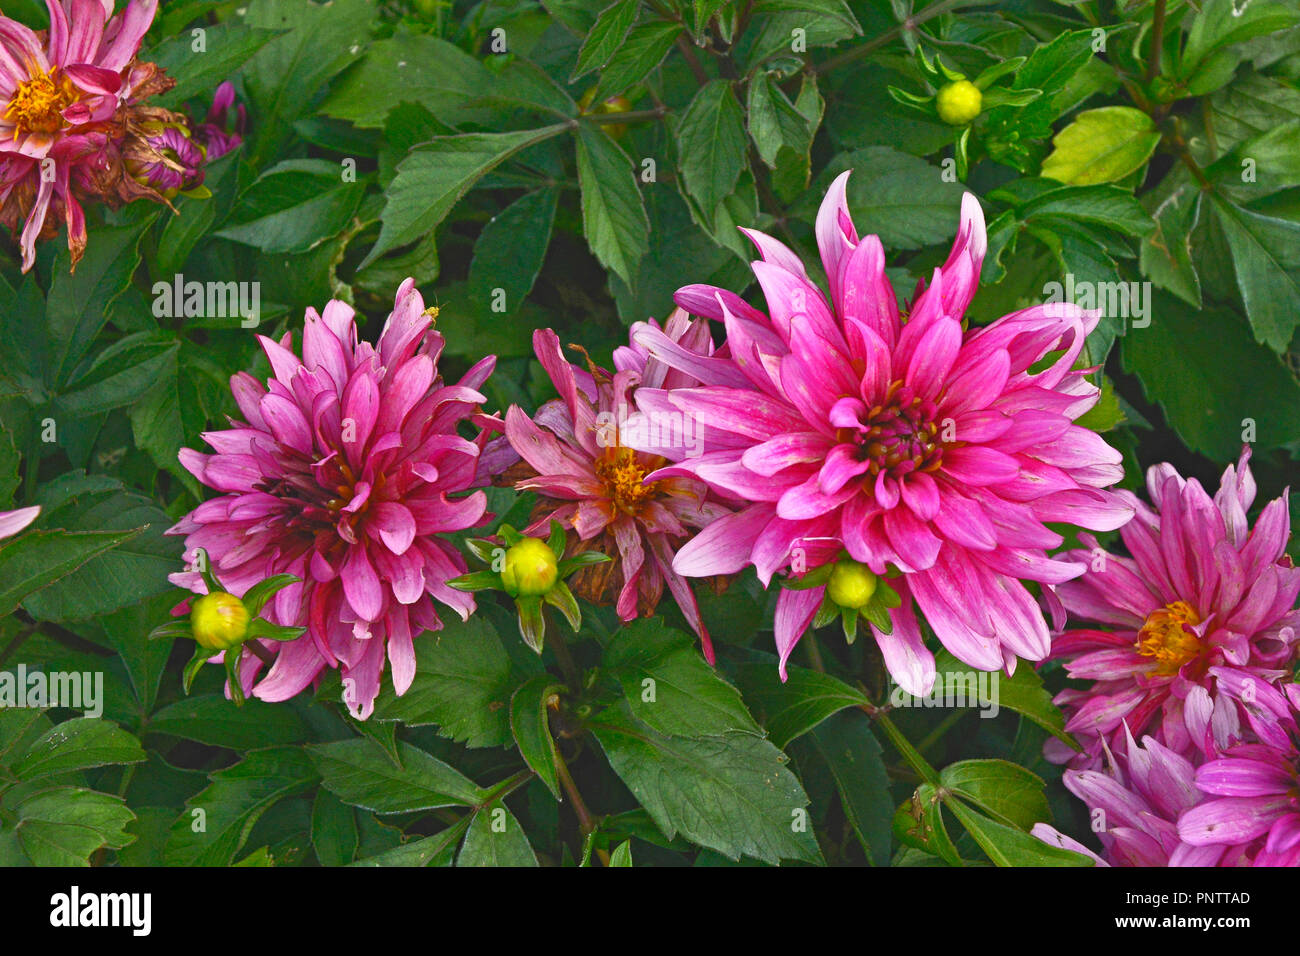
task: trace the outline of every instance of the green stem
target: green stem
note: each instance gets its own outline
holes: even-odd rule
[[[850,49],[812,68],[817,73],[826,73],[866,55],[900,37],[905,29],[914,29],[926,22],[968,2],[968,0],[942,0],[901,24],[888,30],[871,40]]]
[[[933,768],[902,733],[883,709],[876,708],[871,715],[886,734],[905,761],[928,783],[937,788],[941,786],[938,772]]]
[[[1159,73],[1163,42],[1163,38],[1165,22],[1166,0],[1155,0],[1152,25],[1151,48],[1144,74],[1145,82],[1149,84],[1154,80]]]

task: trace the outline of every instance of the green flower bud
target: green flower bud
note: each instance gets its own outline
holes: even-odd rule
[[[501,579],[506,591],[515,597],[539,597],[548,593],[555,585],[558,579],[558,563],[554,553],[544,540],[536,538],[525,538],[506,550]]]
[[[940,119],[949,125],[962,126],[969,124],[980,114],[982,102],[982,93],[974,83],[964,79],[944,85],[938,92],[935,102]]]
[[[836,563],[827,583],[827,592],[831,600],[838,606],[855,610],[865,607],[870,603],[877,587],[877,576],[864,565],[847,557]]]
[[[191,608],[191,621],[193,637],[200,646],[214,652],[226,650],[241,644],[249,634],[250,614],[240,599],[226,592],[214,592],[198,597]]]

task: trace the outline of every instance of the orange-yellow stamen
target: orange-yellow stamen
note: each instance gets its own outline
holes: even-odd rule
[[[632,449],[616,447],[610,449],[605,456],[596,461],[595,468],[597,474],[604,484],[608,495],[619,508],[629,513],[634,513],[643,501],[654,494],[657,483],[642,484],[648,471],[638,461],[635,453]]]
[[[31,78],[18,84],[5,113],[5,118],[15,123],[15,138],[22,133],[35,133],[50,134],[62,129],[65,123],[61,112],[78,99],[76,88],[65,78],[60,78],[57,66],[48,73],[37,70]]]
[[[1151,673],[1158,676],[1171,676],[1177,673],[1184,665],[1198,656],[1202,649],[1199,639],[1192,628],[1201,622],[1198,614],[1187,602],[1177,601],[1150,613],[1139,632],[1136,648],[1139,654],[1156,659]]]

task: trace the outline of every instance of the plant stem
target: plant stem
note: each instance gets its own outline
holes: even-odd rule
[[[905,29],[913,29],[930,20],[964,4],[967,0],[941,0],[917,15],[864,43],[850,49],[812,68],[815,73],[827,73],[845,64],[860,58],[900,37]]]
[[[1159,72],[1162,52],[1164,27],[1165,23],[1166,0],[1155,0],[1153,16],[1150,55],[1147,62],[1144,75],[1145,81],[1149,84],[1155,79]]]
[[[597,828],[598,824],[585,804],[563,757],[557,748],[555,752],[555,765],[560,783],[571,802],[578,821],[581,835],[584,842]],[[609,866],[609,856],[607,851],[597,849],[596,853],[605,865]]]
[[[563,636],[557,629],[550,641],[551,646],[566,682],[571,690],[576,694],[581,691],[581,684],[579,671]]]
[[[869,713],[886,734],[905,761],[928,783],[937,788],[941,786],[938,773],[911,744],[882,708],[874,708]]]
[[[248,649],[251,653],[264,663],[270,665],[274,665],[276,658],[273,654],[254,639],[246,642],[243,646]]]

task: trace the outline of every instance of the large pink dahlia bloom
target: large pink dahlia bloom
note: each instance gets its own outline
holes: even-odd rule
[[[0,117],[0,203],[8,202],[12,194],[31,192],[20,199],[26,219],[21,236],[24,272],[32,266],[35,242],[41,234],[52,203],[62,210],[67,222],[74,264],[85,244],[85,223],[81,208],[71,189],[73,171],[95,161],[104,148],[103,126],[112,120],[120,105],[149,90],[154,68],[136,71],[135,56],[156,12],[157,0],[132,0],[121,14],[113,15],[113,0],[46,0],[51,28],[39,33],[8,17],[0,16],[0,101],[7,103]],[[41,175],[41,162],[49,160],[53,175]]]
[[[1108,628],[1069,630],[1055,638],[1051,656],[1065,659],[1070,677],[1096,681],[1088,690],[1064,690],[1056,699],[1067,711],[1067,728],[1085,743],[1084,755],[1053,748],[1052,755],[1082,766],[1099,758],[1098,740],[1105,738],[1113,749],[1123,748],[1122,725],[1151,733],[1176,752],[1214,754],[1237,742],[1260,740],[1281,747],[1294,720],[1281,684],[1289,679],[1300,615],[1294,604],[1300,592],[1300,574],[1284,551],[1290,534],[1287,494],[1266,504],[1252,530],[1246,515],[1257,492],[1246,448],[1236,466],[1228,466],[1213,499],[1195,479],[1184,479],[1167,463],[1149,468],[1146,485],[1153,507],[1124,492],[1137,517],[1119,531],[1131,558],[1104,553],[1085,535],[1082,539],[1091,549],[1071,553],[1089,569],[1083,576],[1058,588],[1057,594],[1072,617]]]
[[[561,397],[543,405],[532,419],[515,405],[505,415],[505,433],[512,446],[537,474],[516,482],[518,489],[536,491],[544,500],[526,534],[544,533],[552,519],[577,532],[580,550],[596,549],[618,560],[586,568],[575,577],[576,592],[599,603],[607,591],[623,621],[653,612],[666,586],[701,641],[707,659],[713,660],[712,646],[691,587],[673,567],[675,549],[695,530],[731,512],[729,508],[710,494],[705,484],[688,476],[645,482],[646,475],[667,462],[670,453],[685,453],[681,430],[664,429],[638,415],[632,397],[642,386],[669,389],[698,383],[652,356],[640,340],[651,340],[664,350],[707,360],[713,350],[706,321],[693,322],[679,310],[660,329],[655,323],[638,323],[632,333],[632,345],[616,350],[614,374],[594,366],[583,370],[565,360],[557,334],[548,329],[534,333],[534,350]]]
[[[1146,867],[1231,866],[1248,862],[1254,849],[1228,839],[1211,846],[1188,840],[1180,831],[1180,818],[1203,802],[1207,794],[1198,785],[1201,778],[1191,761],[1147,736],[1139,746],[1129,735],[1124,755],[1109,755],[1108,770],[1066,770],[1063,781],[1066,787],[1089,807],[1091,822],[1104,850],[1101,856],[1046,824],[1035,825],[1033,834],[1049,843],[1092,856],[1101,865]]]
[[[458,495],[478,485],[479,452],[497,421],[478,412],[485,397],[476,390],[490,375],[496,358],[483,358],[456,385],[445,384],[436,367],[444,343],[410,278],[403,283],[376,347],[358,339],[352,307],[332,300],[321,313],[307,311],[301,360],[292,350],[290,334],[279,343],[260,337],[275,375],[264,388],[245,372],[232,377],[233,394],[246,421],[203,435],[215,455],[182,449],[180,460],[202,483],[224,494],[201,504],[169,532],[186,535],[187,549],[205,548],[221,581],[237,596],[270,575],[289,572],[303,580],[278,592],[263,615],[279,625],[308,627],[301,639],[286,643],[263,642],[278,658],[255,688],[260,659],[247,654],[242,673],[246,691],[269,702],[287,699],[305,688],[326,665],[342,668],[347,704],[362,719],[370,714],[387,658],[398,694],[409,688],[415,669],[412,635],[442,628],[434,597],[466,619],[475,607],[472,597],[445,584],[467,570],[459,551],[436,534],[472,528],[485,516],[486,498],[482,491]],[[203,593],[202,576],[190,570],[171,576],[175,584]],[[456,433],[466,421],[485,428],[473,442]]]
[[[965,330],[962,316],[976,290],[987,241],[982,214],[975,196],[963,200],[960,229],[949,257],[901,315],[878,237],[859,237],[846,207],[846,172],[833,182],[816,220],[816,235],[831,295],[823,295],[793,251],[761,232],[746,231],[762,258],[752,265],[768,304],[767,315],[722,288],[686,286],[675,296],[680,307],[726,324],[729,360],[704,364],[651,345],[652,355],[699,378],[701,387],[638,391],[642,411],[680,410],[708,428],[710,439],[701,457],[681,460],[649,476],[650,481],[686,475],[753,504],[713,523],[679,551],[673,567],[688,576],[734,573],[751,563],[764,583],[791,563],[811,569],[835,559],[841,549],[879,575],[893,569],[903,573],[890,581],[903,602],[891,612],[892,633],[872,629],[891,674],[909,693],[928,694],[936,672],[913,611],[913,600],[945,646],[970,665],[989,671],[1047,655],[1050,635],[1038,603],[1022,581],[1031,580],[1049,588],[1081,573],[1081,567],[1046,557],[1063,539],[1044,523],[1065,522],[1099,530],[1119,527],[1132,509],[1101,489],[1121,478],[1120,455],[1094,433],[1071,423],[1097,401],[1099,392],[1074,365],[1098,317],[1067,304],[1027,308],[979,329]],[[782,667],[824,600],[825,586],[781,592],[776,610],[776,641]],[[1030,370],[1052,352],[1060,352],[1044,369]]]

